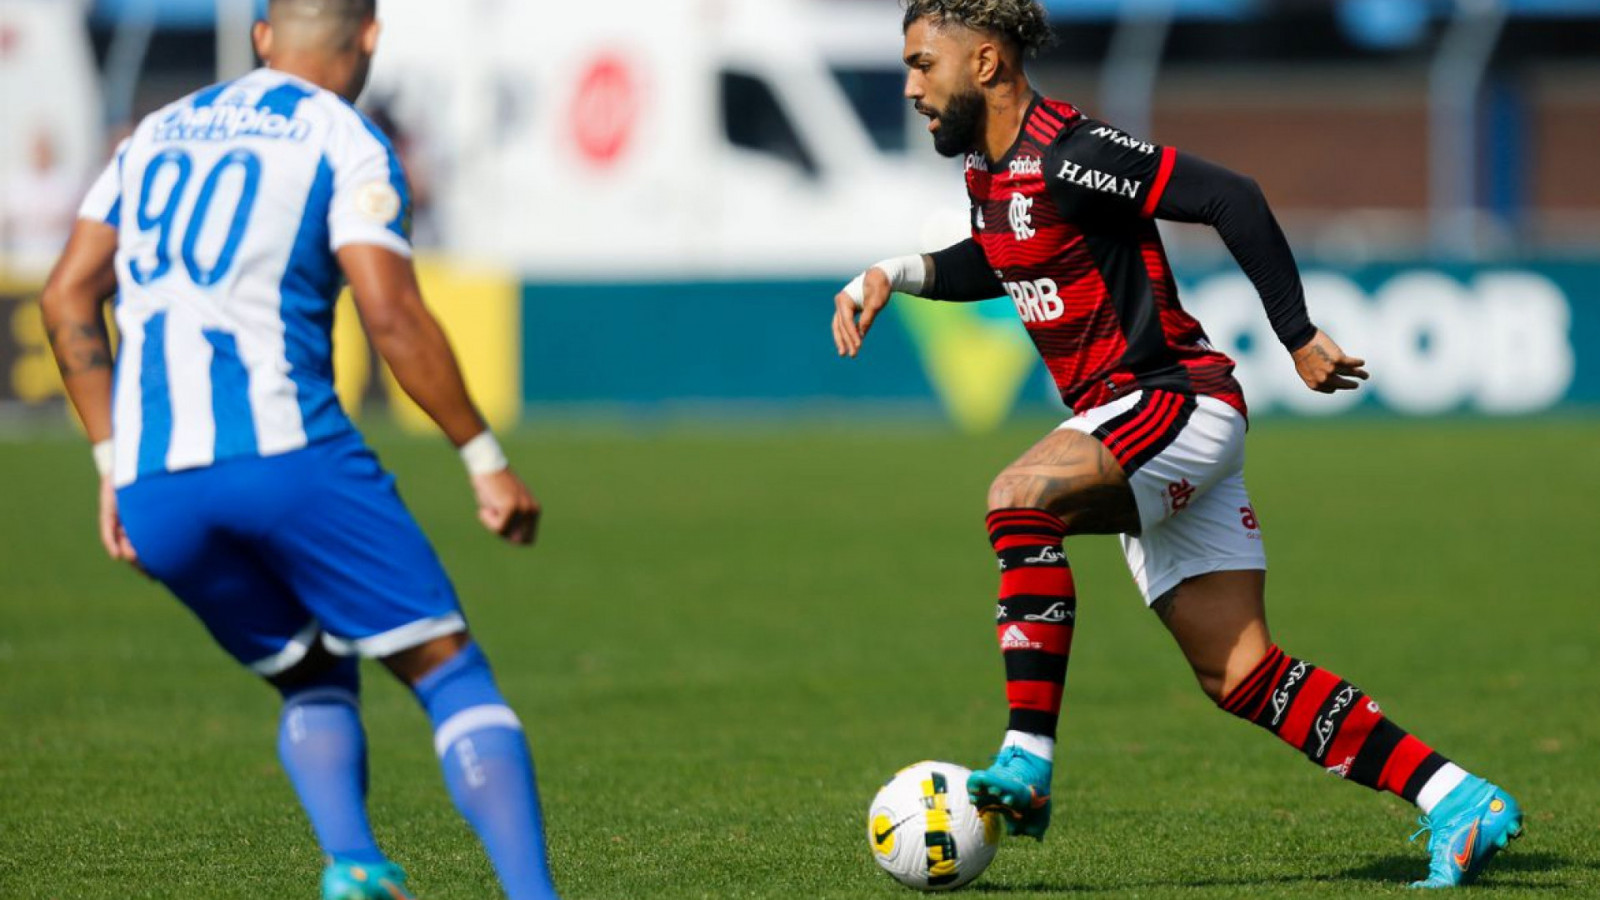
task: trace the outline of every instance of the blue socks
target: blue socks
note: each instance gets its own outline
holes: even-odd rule
[[[482,841],[509,900],[551,900],[558,897],[550,878],[532,760],[520,723],[499,692],[486,659],[476,644],[469,644],[415,685],[414,690],[433,724],[444,777],[455,804]],[[357,662],[347,658],[315,684],[287,691],[280,724],[279,755],[326,856],[341,862],[375,865],[386,861],[373,836],[366,812],[367,774],[366,741],[359,714]]]
[[[344,660],[318,684],[286,693],[281,717],[278,748],[280,759],[311,822],[324,854],[341,861],[376,864],[385,860],[374,839],[366,813],[367,766],[365,737],[359,715],[357,666],[354,659]]]
[[[414,685],[415,694],[424,707],[435,729],[435,747],[441,761],[445,781],[459,811],[478,835],[510,900],[546,900],[557,896],[550,877],[532,759],[518,718],[505,702],[494,681],[485,656],[475,643],[470,643]]]

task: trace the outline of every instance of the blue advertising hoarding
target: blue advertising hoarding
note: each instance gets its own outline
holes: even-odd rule
[[[964,429],[985,430],[1015,411],[1061,406],[1009,300],[954,305],[898,297],[857,360],[838,359],[828,330],[836,281],[528,284],[523,292],[523,398],[534,407],[603,404],[645,409],[681,404],[792,407],[799,404],[873,402],[940,409]],[[1331,397],[1306,391],[1273,335],[1252,286],[1237,270],[1222,270],[1186,281],[1180,294],[1216,344],[1234,357],[1254,413],[1330,416],[1356,410],[1414,416],[1474,414],[1508,416],[1600,407],[1600,264],[1551,262],[1495,266],[1400,264],[1355,268],[1307,267],[1305,281],[1313,317],[1352,354],[1367,358],[1374,380],[1364,391]]]

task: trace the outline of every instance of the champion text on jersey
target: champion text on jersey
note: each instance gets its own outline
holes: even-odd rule
[[[1075,162],[1069,160],[1064,162],[1056,177],[1075,185],[1103,192],[1124,196],[1135,200],[1143,181],[1125,178],[1120,178],[1098,170],[1086,168]]]
[[[1031,210],[1033,203],[1032,198],[1020,192],[1012,193],[1009,208],[1009,223],[1018,241],[1023,241],[1031,238],[1037,233],[1032,226]]]
[[[1147,155],[1152,154],[1156,151],[1156,146],[1152,143],[1139,141],[1122,132],[1108,126],[1100,126],[1089,133],[1094,136],[1099,137],[1111,142]]]
[[[229,104],[220,104],[215,106],[196,108],[185,106],[171,110],[155,127],[152,139],[158,142],[191,141],[223,141],[243,137],[251,137],[280,140],[305,141],[311,133],[311,124],[303,119],[288,117],[266,109]]]

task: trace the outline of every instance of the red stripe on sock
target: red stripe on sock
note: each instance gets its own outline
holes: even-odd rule
[[[1318,668],[1313,668],[1306,681],[1293,700],[1278,734],[1280,738],[1298,749],[1303,749],[1311,725],[1318,711],[1341,680],[1337,676]]]
[[[1342,767],[1352,762],[1376,725],[1383,717],[1375,702],[1363,698],[1355,709],[1351,710],[1344,718],[1323,761],[1327,767]]]
[[[1247,711],[1242,711],[1238,714],[1253,721],[1259,717],[1272,696],[1276,685],[1281,682],[1282,677],[1292,661],[1287,655],[1282,655],[1271,674],[1266,690],[1262,691],[1259,700]]]
[[[991,543],[996,551],[1003,551],[1021,547],[1060,546],[1062,539],[1060,535],[1039,533],[1035,531],[1013,534],[991,539]]]
[[[1001,600],[1020,595],[1060,597],[1070,597],[1074,595],[1074,583],[1071,569],[1057,566],[1032,566],[1004,571],[1001,575],[999,596]]]
[[[1274,643],[1248,676],[1226,696],[1222,700],[1220,704],[1224,710],[1237,713],[1237,708],[1247,700],[1282,657],[1282,650]]]
[[[998,526],[1036,526],[1047,530],[1065,532],[1065,527],[1060,518],[1044,510],[1026,509],[1005,509],[990,512],[986,518],[991,532]]]
[[[1407,782],[1420,764],[1432,751],[1430,747],[1408,733],[1398,744],[1383,767],[1378,782],[1378,788],[1401,796]]]
[[[1035,681],[1009,681],[1006,688],[1009,707],[1013,709],[1026,709],[1057,714],[1060,710],[1063,685],[1051,682]]]

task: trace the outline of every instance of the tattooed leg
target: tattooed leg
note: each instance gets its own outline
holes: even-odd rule
[[[1140,528],[1137,507],[1125,474],[1105,446],[1096,438],[1075,430],[1061,429],[1045,437],[999,474],[990,487],[987,506],[991,511],[1007,509],[1041,509],[1061,519],[1067,534],[1139,533]]]
[[[1076,617],[1076,592],[1069,561],[1061,543],[1068,534],[1120,532],[1138,530],[1137,506],[1121,467],[1097,438],[1065,428],[1048,435],[995,478],[989,492],[987,527],[1001,569],[996,629],[1005,669],[1009,718],[1001,750],[991,766],[969,777],[968,792],[980,808],[1004,809],[1011,832],[1040,838],[1049,824],[1053,753]]]

